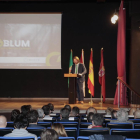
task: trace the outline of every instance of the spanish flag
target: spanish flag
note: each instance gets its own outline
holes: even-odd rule
[[[94,75],[93,62],[93,51],[91,47],[91,51],[89,64],[89,68],[88,81],[88,86],[89,92],[94,98]]]

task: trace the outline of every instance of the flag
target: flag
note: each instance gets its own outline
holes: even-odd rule
[[[105,70],[104,66],[103,53],[103,47],[101,50],[101,60],[100,64],[99,73],[98,72],[99,76],[99,82],[101,86],[101,93],[103,97],[103,102],[105,102]]]
[[[82,51],[80,59],[80,63],[84,64],[84,52],[82,48]],[[84,80],[83,85],[84,96],[85,98],[85,82]],[[84,76],[85,76],[85,75],[84,74]]]
[[[69,67],[69,73],[71,73],[71,71],[73,63],[73,62],[72,49],[71,50],[70,54]],[[68,88],[69,86],[69,77],[68,79]]]
[[[88,86],[89,92],[94,98],[94,75],[93,62],[93,51],[91,48],[91,51],[89,63],[89,68],[88,81]]]

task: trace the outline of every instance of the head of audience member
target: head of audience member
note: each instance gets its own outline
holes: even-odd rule
[[[11,121],[14,121],[16,118],[20,113],[21,112],[17,109],[13,109],[15,110],[12,110],[11,115]]]
[[[5,116],[1,115],[0,118],[0,128],[5,128],[7,125],[7,120]]]
[[[115,110],[114,109],[111,113],[111,117],[112,119],[116,119],[117,117],[117,111]]]
[[[117,111],[117,120],[120,122],[124,122],[128,121],[128,112],[123,109],[121,109]]]
[[[44,118],[45,115],[43,109],[37,109],[38,114],[40,119],[43,118]]]
[[[27,113],[29,113],[31,109],[31,105],[24,105],[22,106],[21,107],[21,112],[23,115],[27,115]]]
[[[78,64],[79,62],[80,61],[78,56],[74,56],[73,60],[74,64]]]
[[[41,136],[41,140],[58,140],[59,137],[56,131],[52,129],[45,129],[41,134],[40,138]]]
[[[54,105],[51,103],[48,104],[48,105],[50,108],[51,112],[55,111],[54,110]]]
[[[80,109],[79,108],[75,106],[75,107],[72,108],[71,116],[75,117],[79,115]]]
[[[105,109],[106,115],[111,115],[111,112],[114,110],[110,107],[108,107],[106,111]]]
[[[60,137],[67,137],[67,134],[65,130],[63,125],[59,123],[55,123],[50,127],[55,130]]]
[[[65,105],[64,108],[67,108],[71,113],[71,106],[69,105]]]
[[[95,114],[96,113],[97,113],[96,109],[93,107],[89,107],[86,112],[87,116],[89,116],[87,115],[91,112]]]
[[[50,111],[51,113],[50,107],[48,105],[44,105],[42,108],[44,112],[44,113],[46,116],[50,116]]]
[[[22,114],[19,114],[16,118],[14,122],[14,127],[17,129],[26,129],[28,126],[29,125],[28,120],[26,116]]]
[[[129,110],[129,115],[134,115],[134,113],[137,109],[134,107]]]
[[[134,113],[134,119],[140,119],[140,110],[136,110]]]
[[[37,111],[35,110],[31,110],[27,115],[27,117],[30,125],[31,124],[37,124],[39,116]]]
[[[70,112],[69,109],[65,108],[62,108],[60,111],[60,119],[68,119],[69,117]]]
[[[91,122],[92,123],[92,127],[97,126],[103,127],[102,126],[104,120],[103,115],[97,113],[95,114],[92,112],[90,112],[87,117],[88,122]]]

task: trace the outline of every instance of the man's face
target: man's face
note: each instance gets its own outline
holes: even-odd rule
[[[78,64],[78,60],[76,59],[73,60],[74,64]]]

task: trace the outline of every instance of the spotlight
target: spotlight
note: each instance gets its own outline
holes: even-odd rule
[[[115,12],[112,18],[111,17],[111,21],[114,25],[118,19],[118,15],[115,9]]]

